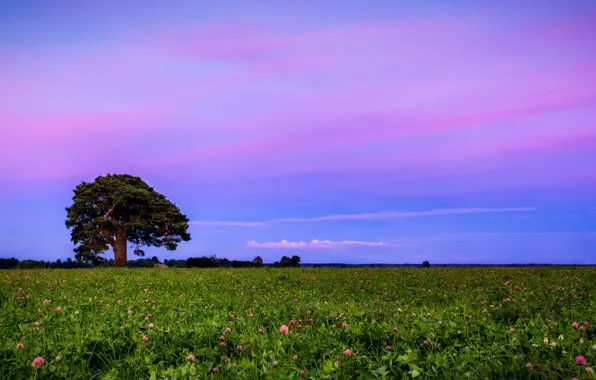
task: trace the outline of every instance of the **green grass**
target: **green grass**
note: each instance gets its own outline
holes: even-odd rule
[[[489,379],[579,379],[596,378],[585,369],[596,366],[596,268],[534,268],[430,269],[211,269],[117,269],[2,271],[0,286],[0,379],[182,379],[209,378],[232,379],[348,378]],[[44,364],[37,370],[30,365],[35,357],[44,357]],[[583,355],[587,365],[576,365],[575,357]],[[289,325],[289,334],[280,334],[280,326]],[[573,321],[584,327],[582,331],[571,326]],[[225,345],[220,347],[220,336],[224,336]],[[25,349],[16,348],[21,341]],[[343,355],[349,348],[351,356]],[[186,359],[192,353],[194,361]]]

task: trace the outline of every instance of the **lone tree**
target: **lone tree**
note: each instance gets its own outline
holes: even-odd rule
[[[169,250],[175,250],[181,241],[188,241],[192,238],[187,231],[189,226],[189,219],[181,213],[180,209],[163,195],[157,192],[139,177],[123,174],[110,174],[97,177],[93,182],[83,182],[74,189],[73,204],[66,209],[67,214],[66,227],[71,229],[71,240],[77,245],[74,250],[76,259],[80,261],[90,261],[96,263],[103,260],[100,255],[111,246],[114,253],[114,265],[122,267],[127,266],[127,242],[135,246],[134,255],[144,256],[143,246],[164,247]]]
[[[263,260],[260,256],[256,256],[253,260],[253,264],[256,268],[260,268],[264,266]]]

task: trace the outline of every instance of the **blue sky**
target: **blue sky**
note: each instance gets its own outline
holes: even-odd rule
[[[594,45],[596,5],[590,1],[484,3],[468,1],[440,2],[298,2],[220,2],[215,5],[192,1],[84,2],[3,1],[0,10],[0,134],[0,196],[2,245],[0,256],[53,260],[74,255],[64,220],[74,186],[108,172],[137,174],[181,207],[191,220],[192,241],[173,252],[151,249],[147,253],[163,259],[216,254],[232,259],[251,259],[259,254],[269,263],[284,255],[300,255],[303,262],[474,263],[596,263],[596,52]]]

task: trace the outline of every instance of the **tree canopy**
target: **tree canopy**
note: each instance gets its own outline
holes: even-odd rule
[[[263,260],[261,256],[256,256],[253,260],[253,265],[258,268],[263,267],[264,263],[263,264]]]
[[[97,178],[92,182],[83,182],[74,188],[71,206],[66,208],[67,216],[65,226],[71,230],[71,239],[75,244],[75,256],[77,260],[96,263],[103,260],[101,256],[111,245],[114,253],[114,262],[116,266],[127,266],[127,242],[135,246],[134,255],[145,256],[142,247],[164,247],[168,250],[175,250],[180,242],[192,239],[188,232],[189,220],[178,207],[163,195],[157,192],[139,177],[126,174],[108,174]]]

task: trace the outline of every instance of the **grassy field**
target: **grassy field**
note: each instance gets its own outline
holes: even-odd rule
[[[124,269],[1,271],[0,291],[0,379],[179,379],[212,378],[231,379],[350,378],[487,379],[595,379],[596,357],[596,268],[534,268],[430,269],[235,269],[229,270],[165,269]]]

